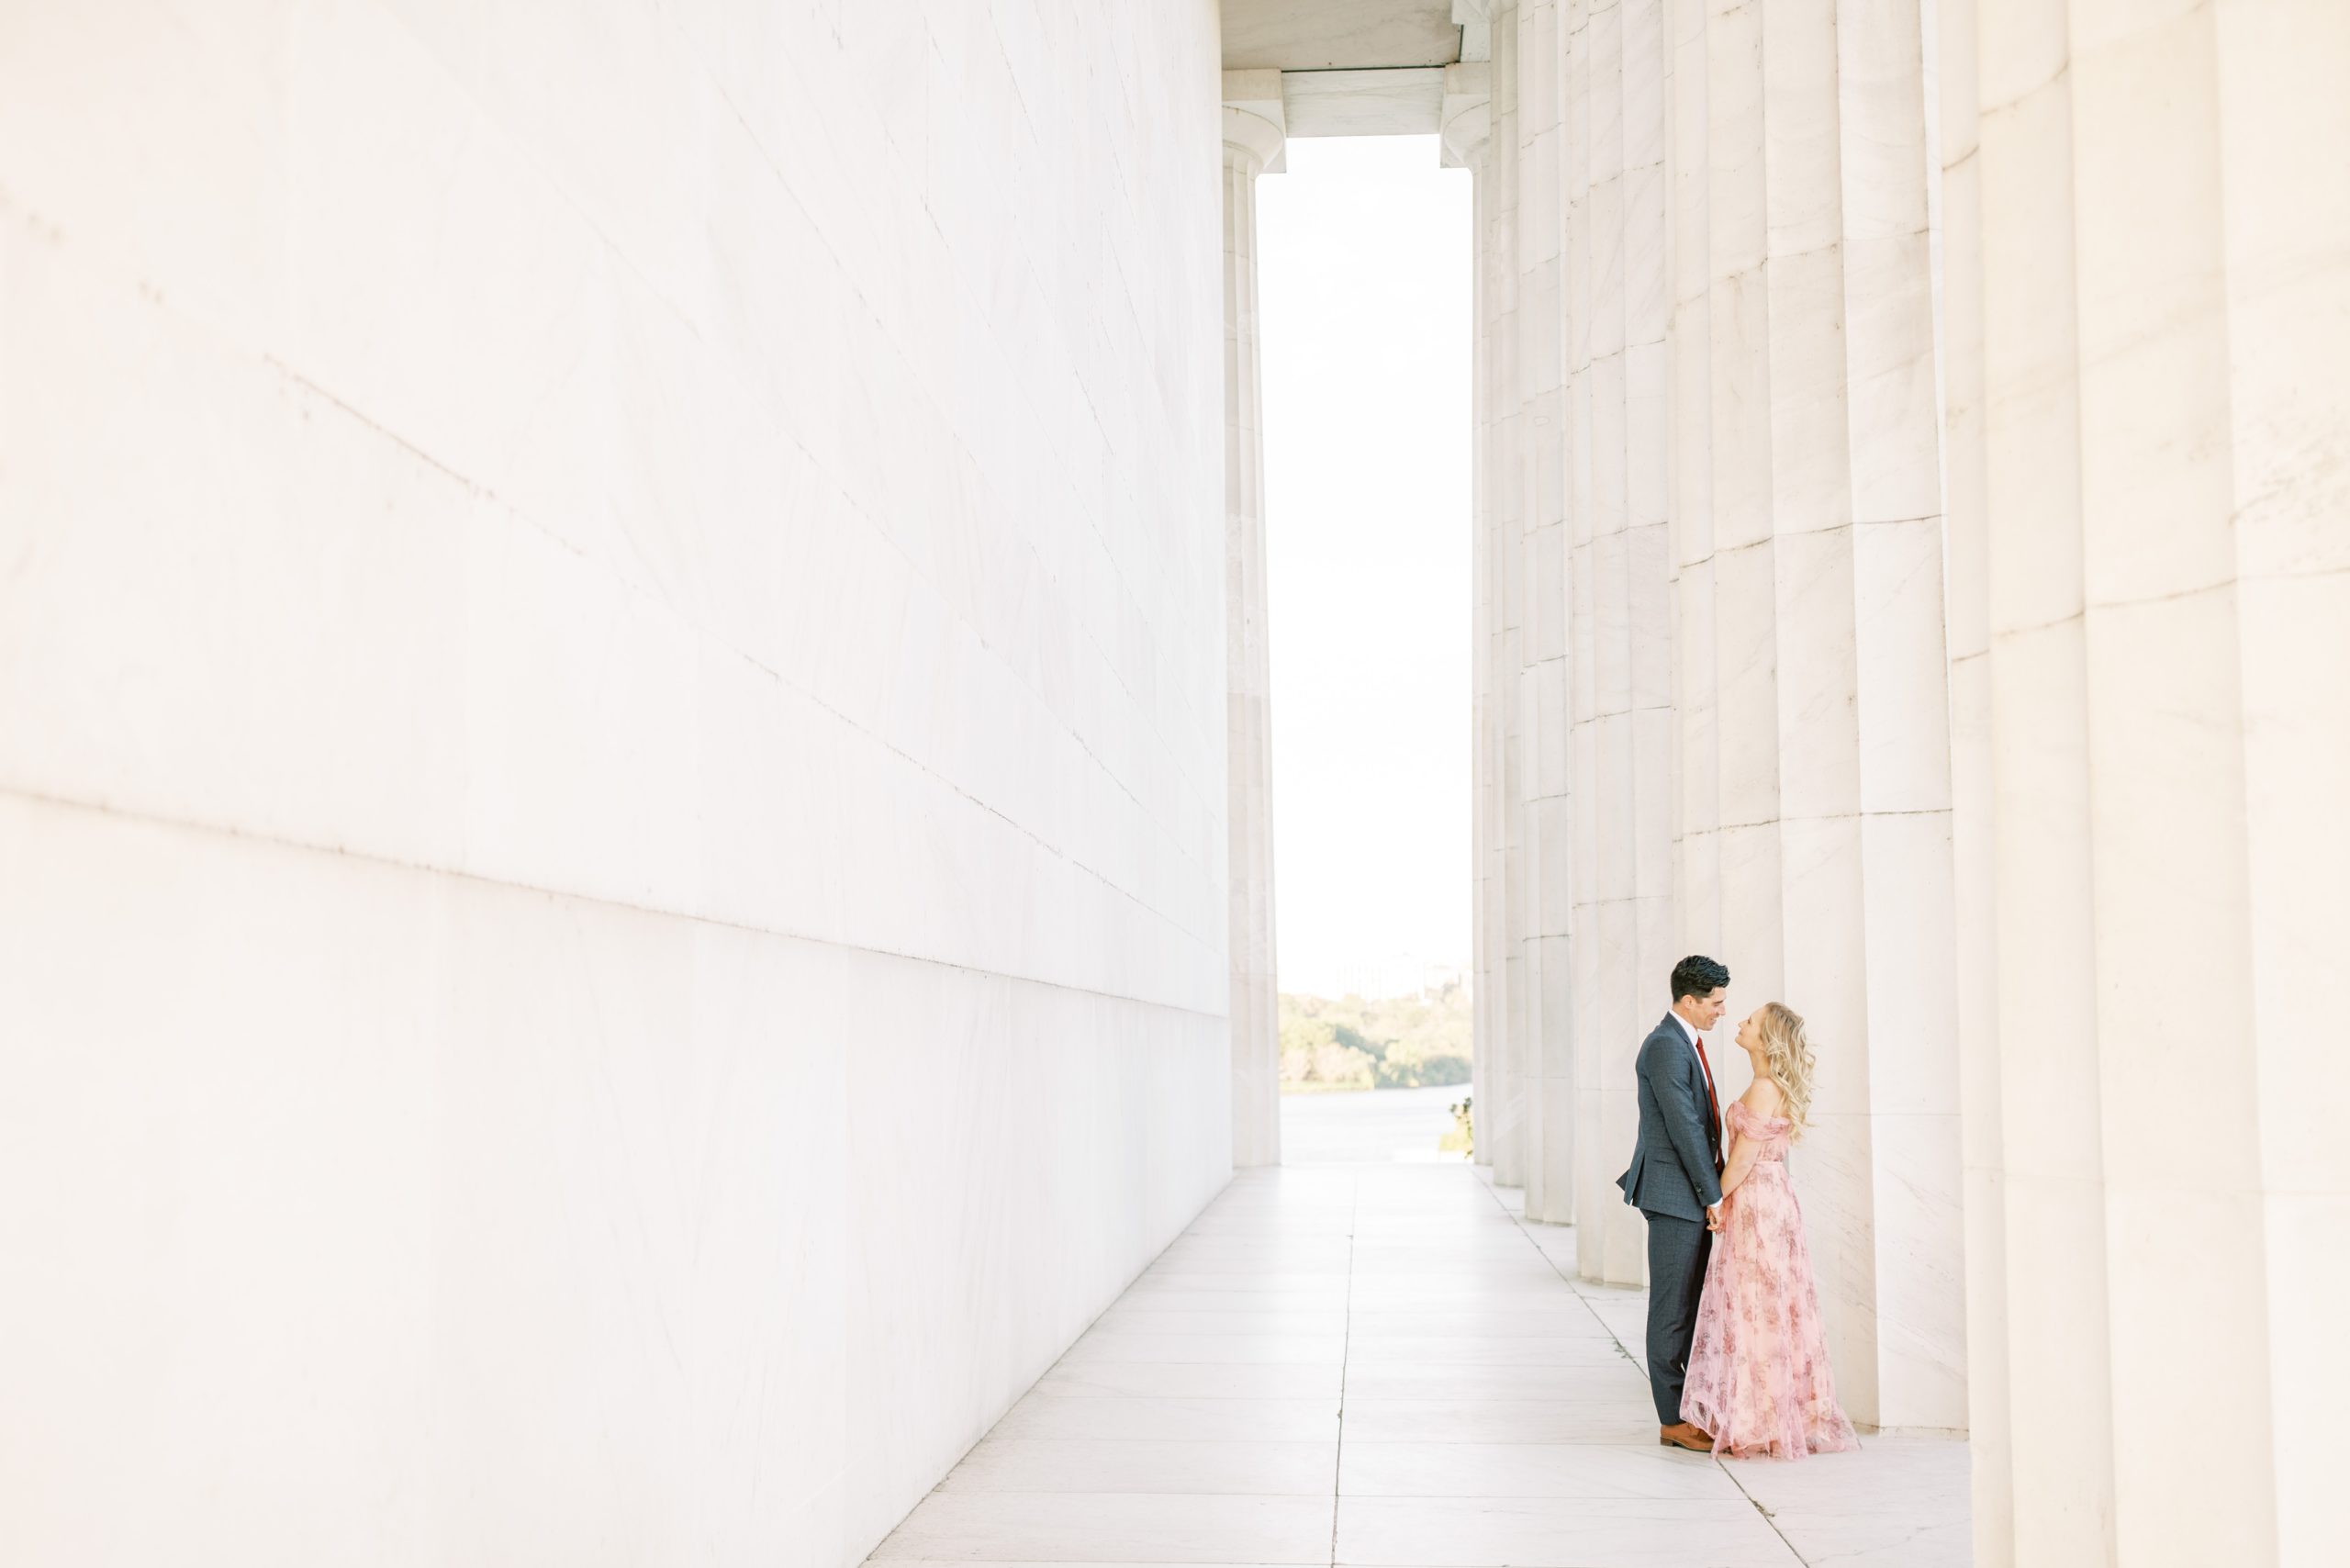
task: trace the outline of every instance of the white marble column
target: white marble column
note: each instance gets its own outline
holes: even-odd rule
[[[1722,935],[1722,814],[1715,606],[1713,398],[1712,124],[1708,114],[1712,38],[1707,25],[1711,0],[1664,0],[1667,346],[1667,509],[1673,632],[1673,786],[1671,835],[1674,947],[1715,956],[1729,950]],[[1610,1251],[1604,1278],[1629,1282],[1644,1280],[1644,1257]]]
[[[1491,1167],[1494,1160],[1492,1136],[1507,1078],[1501,1041],[1506,1020],[1503,982],[1501,737],[1511,707],[1499,682],[1495,657],[1498,579],[1493,510],[1495,388],[1493,376],[1497,261],[1491,243],[1494,193],[1490,164],[1491,97],[1490,65],[1482,61],[1446,67],[1439,120],[1442,165],[1468,170],[1472,176],[1472,1103],[1476,1109],[1475,1161]],[[1482,6],[1472,19],[1483,28]]]
[[[1982,293],[1976,55],[1973,0],[1939,0],[1939,52],[1946,600],[1950,675],[1956,1022],[1960,1047],[1968,1393],[1975,1559],[1977,1568],[2009,1568],[2015,1560],[2006,1310],[2006,1230],[1996,946],[1997,873],[1990,810],[1995,786],[1990,734]]]
[[[1988,671],[1953,682],[1983,732],[1959,757],[1992,787],[1961,791],[1961,846],[1986,862],[1994,895],[1966,899],[1970,1070],[1970,1141],[1974,1313],[1998,1352],[1975,1379],[1977,1411],[1995,1428],[1976,1491],[1987,1562],[2023,1564],[2330,1563],[2350,1559],[2350,1529],[2319,1433],[2350,1394],[2350,1356],[2336,1322],[2350,1276],[2340,1241],[2350,1209],[2338,1132],[2345,1071],[2332,1003],[2350,929],[2340,890],[2350,870],[2350,186],[2309,174],[2350,144],[2350,11],[2314,0],[2154,7],[2079,0],[2031,9],[1947,0],[1945,59],[1973,67],[1944,101],[1951,280],[1980,301],[1973,323],[1953,304],[1953,560],[1954,652]]]
[[[2015,1559],[2007,1330],[2006,1204],[1998,1022],[1996,848],[1990,812],[1995,786],[1990,732],[1982,288],[1976,54],[1973,0],[1939,0],[1939,52],[1946,596],[1950,671],[1956,1020],[1960,1045],[1969,1428],[1976,1568],[2011,1568]]]
[[[1502,852],[1498,767],[1503,706],[1494,680],[1495,585],[1490,511],[1492,418],[1488,367],[1492,352],[1493,290],[1486,240],[1493,195],[1488,166],[1489,95],[1483,68],[1448,67],[1441,140],[1443,165],[1467,169],[1472,177],[1472,1104],[1475,1109],[1474,1162],[1493,1164],[1490,1108],[1500,1103],[1504,1074],[1499,1038],[1504,1021],[1500,976],[1499,868]]]
[[[1261,173],[1280,171],[1284,138],[1280,72],[1225,73],[1223,125],[1228,762],[1230,1000],[1234,1163],[1241,1168],[1280,1163],[1278,1009],[1274,921],[1270,702],[1259,343],[1255,185]]]
[[[1820,284],[1841,294],[1842,356],[1826,355],[1818,375],[1844,388],[1842,428],[1820,431],[1815,455],[1841,462],[1847,529],[1814,530],[1799,487],[1781,498],[1777,528],[1804,533],[1809,558],[1781,557],[1783,700],[1801,715],[1785,724],[1780,772],[1792,785],[1814,747],[1852,746],[1808,781],[1807,799],[1791,800],[1785,848],[1787,987],[1793,996],[1830,996],[1842,980],[1844,1013],[1808,1008],[1822,1040],[1823,1075],[1808,1168],[1830,1179],[1832,1160],[1851,1159],[1842,1185],[1824,1178],[1814,1190],[1840,1195],[1853,1249],[1829,1270],[1848,1317],[1847,1342],[1870,1344],[1875,1383],[1871,1418],[1886,1426],[1956,1428],[1965,1426],[1961,1162],[1941,471],[1920,20],[1919,9],[1840,0],[1807,64],[1835,73],[1838,275]],[[1849,613],[1852,650],[1820,649],[1805,633]],[[1774,378],[1774,424],[1781,421],[1780,394],[1801,398],[1800,384]],[[1798,810],[1821,819],[1796,832]]]
[[[1497,957],[1501,925],[1494,908],[1501,836],[1495,808],[1498,788],[1495,736],[1501,719],[1493,677],[1494,597],[1488,463],[1491,413],[1487,368],[1492,352],[1492,292],[1485,242],[1492,194],[1488,168],[1490,95],[1485,65],[1447,67],[1441,124],[1442,165],[1468,170],[1472,178],[1472,355],[1471,429],[1472,473],[1472,621],[1471,686],[1472,996],[1472,1100],[1478,1115],[1473,1160],[1491,1166],[1491,1141],[1484,1132],[1486,1106],[1498,1103],[1500,1074],[1498,1036],[1502,1016]]]
[[[1711,952],[1732,969],[1732,1016],[1776,997],[1808,1017],[1820,1060],[1812,1124],[1798,1160],[1840,1386],[1857,1420],[1893,1427],[1958,1428],[1965,1425],[1945,666],[1942,620],[1939,453],[1919,12],[1846,0],[1675,6],[1673,9],[1673,407],[1681,672],[1681,948]],[[1724,1088],[1736,1092],[1746,1074],[1724,1036]]]
[[[2209,532],[2232,543],[2246,833],[2249,1013],[2232,1019],[2240,1039],[2220,1056],[2233,1094],[2248,1090],[2258,1135],[2257,1165],[2232,1169],[2220,1150],[2199,1169],[2221,1186],[2256,1183],[2263,1238],[2269,1489],[2276,1499],[2277,1561],[2288,1564],[2350,1562],[2350,1524],[2332,1458],[2308,1438],[2350,1401],[2350,1343],[2341,1332],[2340,1305],[2350,1298],[2350,1172],[2338,1154],[2339,1121],[2350,1093],[2336,997],[2350,951],[2350,657],[2343,653],[2350,617],[2350,182],[2337,177],[2350,137],[2350,9],[2323,0],[2231,0],[2212,7],[2227,320],[2229,525]],[[2134,1541],[2164,1527],[2159,1518],[2123,1538]],[[2172,1041],[2171,1060],[2194,1054],[2191,1042]],[[2232,1225],[2233,1207],[2198,1221]]]
[[[1485,195],[1480,261],[1487,294],[1486,354],[1479,371],[1486,399],[1483,501],[1487,542],[1489,703],[1492,711],[1493,862],[1489,887],[1494,1024],[1491,1100],[1479,1105],[1478,1134],[1500,1185],[1523,1186],[1527,1179],[1528,1148],[1527,1106],[1538,1082],[1528,1025],[1525,965],[1528,901],[1522,683],[1526,587],[1522,570],[1524,477],[1521,456],[1524,426],[1517,366],[1521,345],[1517,234],[1520,195],[1516,67],[1517,6],[1492,7],[1489,128],[1482,189]]]
[[[1514,39],[1518,190],[1516,382],[1520,530],[1517,561],[1522,597],[1519,688],[1526,913],[1523,959],[1528,1063],[1526,1212],[1529,1218],[1566,1224],[1573,1219],[1575,1060],[1572,1019],[1574,815],[1571,791],[1570,599],[1565,541],[1567,435],[1564,421],[1560,161],[1562,44],[1559,0],[1527,0],[1516,7]]]
[[[1673,707],[1666,498],[1663,10],[1662,0],[1610,0],[1577,7],[1567,37],[1568,116],[1563,165],[1567,207],[1568,344],[1575,791],[1578,801],[1576,1026],[1580,1268],[1586,1276],[1636,1283],[1644,1276],[1644,1226],[1613,1183],[1631,1146],[1638,1114],[1631,1068],[1639,1041],[1668,1003],[1666,978],[1675,958],[1671,877]]]

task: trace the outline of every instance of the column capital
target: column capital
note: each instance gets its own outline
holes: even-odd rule
[[[1259,173],[1281,173],[1285,167],[1286,122],[1280,70],[1263,69],[1223,73],[1223,140],[1228,153],[1236,150],[1254,161]]]
[[[1483,62],[1449,65],[1445,68],[1439,123],[1441,144],[1441,164],[1445,167],[1471,167],[1481,153],[1490,134],[1490,65]]]

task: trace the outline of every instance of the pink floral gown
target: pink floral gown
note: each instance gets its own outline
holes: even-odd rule
[[[1725,1117],[1730,1130],[1762,1145],[1751,1172],[1724,1202],[1724,1228],[1711,1249],[1686,1375],[1681,1415],[1715,1437],[1715,1452],[1733,1456],[1796,1459],[1809,1454],[1857,1449],[1855,1432],[1836,1401],[1801,1213],[1785,1160],[1792,1123],[1761,1115],[1734,1101]]]

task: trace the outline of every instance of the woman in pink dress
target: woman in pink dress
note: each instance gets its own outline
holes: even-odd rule
[[[1717,1455],[1791,1459],[1858,1448],[1856,1436],[1835,1397],[1800,1208],[1785,1164],[1786,1148],[1802,1132],[1810,1103],[1814,1059],[1802,1018],[1783,1005],[1771,1002],[1742,1022],[1735,1039],[1752,1062],[1753,1082],[1724,1116],[1732,1139],[1722,1182],[1721,1224],[1710,1253],[1685,1380],[1682,1416],[1714,1437]]]

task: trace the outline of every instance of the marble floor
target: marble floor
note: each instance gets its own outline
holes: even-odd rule
[[[1865,1438],[1863,1452],[1788,1464],[1725,1462],[1659,1447],[1639,1361],[1643,1294],[1574,1281],[1572,1228],[1523,1225],[1505,1193],[1462,1164],[1368,1164],[1243,1172],[876,1551],[871,1563],[1354,1564],[1419,1568],[1954,1568],[1968,1562],[1966,1446],[1953,1439]]]

